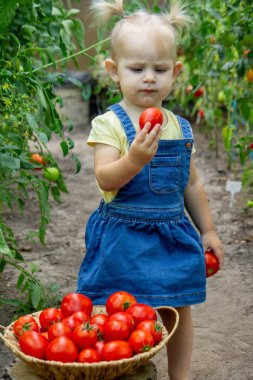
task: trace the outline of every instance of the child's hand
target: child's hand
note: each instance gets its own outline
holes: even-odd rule
[[[159,123],[148,133],[149,129],[151,125],[150,122],[147,122],[142,130],[138,131],[134,140],[131,145],[128,153],[128,157],[132,164],[136,166],[141,168],[151,161],[156,153],[158,147],[158,143],[160,139],[162,131],[162,127]]]
[[[206,232],[202,236],[202,242],[204,249],[204,251],[209,250],[210,250],[215,254],[219,261],[219,269],[221,269],[224,265],[224,251],[220,240],[217,234],[214,230]]]

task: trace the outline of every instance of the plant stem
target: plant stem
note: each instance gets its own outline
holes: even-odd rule
[[[78,52],[68,56],[55,61],[56,62],[52,62],[39,67],[31,71],[34,73],[40,70],[50,67],[54,65],[62,62],[73,58],[78,56],[82,54],[86,55],[86,51],[91,50],[89,49],[95,48],[100,45],[110,40],[110,37],[107,38],[92,45]]]

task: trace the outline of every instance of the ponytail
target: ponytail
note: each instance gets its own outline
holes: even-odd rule
[[[93,0],[90,8],[93,13],[94,13],[97,23],[101,23],[99,24],[105,23],[113,16],[120,16],[122,19],[125,15],[123,8],[123,0],[114,0],[111,2],[104,0]]]
[[[185,11],[185,8],[183,4],[180,0],[174,0],[172,3],[171,7],[169,12],[164,14],[169,24],[177,31],[187,26],[191,21],[190,17],[189,17]]]

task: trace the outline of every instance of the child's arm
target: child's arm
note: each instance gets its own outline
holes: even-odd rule
[[[146,123],[145,127],[141,131],[137,132],[136,136],[130,147],[129,151],[124,157],[120,158],[120,152],[115,148],[106,144],[96,144],[94,150],[94,165],[95,175],[100,188],[105,191],[110,191],[117,190],[130,181],[134,176],[140,172],[144,165],[151,161],[157,150],[159,141],[161,134],[161,126],[159,125],[155,126],[149,134],[150,123]]]
[[[200,232],[202,239],[204,250],[211,249],[215,254],[219,260],[220,268],[222,268],[224,263],[224,254],[221,242],[215,230],[215,227],[213,223],[211,213],[206,195],[203,184],[201,182],[197,173],[195,165],[193,160],[191,160],[190,173],[190,178],[185,194],[185,204],[186,208],[194,223]]]

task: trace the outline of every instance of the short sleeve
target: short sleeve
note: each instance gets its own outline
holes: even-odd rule
[[[124,150],[124,145],[127,142],[125,133],[123,128],[119,120],[116,116],[112,111],[108,111],[105,114],[95,117],[91,123],[92,127],[90,134],[88,138],[87,143],[91,147],[98,143],[110,145],[114,147],[120,151]]]

